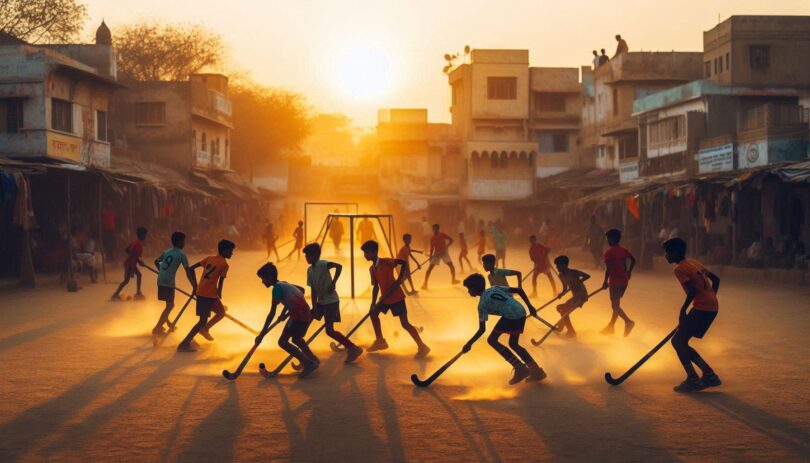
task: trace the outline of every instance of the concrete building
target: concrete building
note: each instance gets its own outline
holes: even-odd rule
[[[232,128],[232,106],[228,96],[228,77],[218,74],[192,74],[187,81],[178,82],[164,81],[133,82],[125,91],[116,92],[111,111],[114,119],[113,130],[113,141],[117,150],[123,153],[134,151],[140,153],[141,160],[157,163],[185,171],[192,169],[228,170],[230,166],[230,136]]]
[[[96,34],[96,44],[79,44],[34,46],[9,36],[0,37],[0,155],[21,158],[50,158],[67,160],[79,163],[106,166],[110,164],[110,147],[108,131],[108,108],[112,93],[119,86],[116,81],[116,59],[106,25],[102,23]]]
[[[629,52],[620,54],[593,72],[593,85],[590,89],[590,74],[583,77],[583,82],[587,82],[582,113],[582,141],[584,149],[592,151],[595,167],[619,170],[623,180],[627,181],[638,177],[638,131],[637,122],[633,115],[633,104],[636,99],[698,79],[702,74],[702,54],[698,52]]]

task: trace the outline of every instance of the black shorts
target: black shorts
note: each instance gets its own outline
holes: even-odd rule
[[[312,313],[313,318],[319,320],[324,317],[326,322],[339,323],[341,320],[339,306],[339,301],[334,303],[326,304],[318,304],[313,308]]]
[[[220,301],[216,298],[209,298],[205,297],[197,296],[196,311],[196,315],[206,317],[210,316],[210,313],[215,304]]]
[[[295,337],[304,337],[306,334],[311,321],[305,321],[289,319],[285,325],[284,329],[281,335],[282,337],[286,336]]]
[[[692,337],[699,338],[703,338],[703,337],[713,322],[718,312],[699,310],[693,308],[685,317],[683,321],[679,326],[679,330]]]
[[[509,319],[502,316],[496,324],[493,330],[498,333],[510,335],[522,334],[524,330],[526,318],[525,317],[518,319]]]
[[[627,287],[626,285],[624,286],[609,286],[609,291],[610,299],[619,299],[623,297],[626,291]]]
[[[407,309],[404,298],[400,301],[389,304],[380,303],[379,308],[382,313],[387,314],[390,309],[393,316],[401,316],[407,314]]]
[[[176,292],[174,287],[160,286],[159,284],[158,288],[157,295],[158,300],[167,302],[174,303],[175,297],[175,292]]]

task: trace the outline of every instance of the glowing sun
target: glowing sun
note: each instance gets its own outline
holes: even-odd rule
[[[380,50],[370,48],[355,47],[342,50],[334,54],[334,84],[339,92],[345,97],[353,99],[370,100],[378,99],[387,95],[393,87],[393,63],[389,55]]]

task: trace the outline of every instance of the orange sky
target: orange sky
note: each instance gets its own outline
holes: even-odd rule
[[[702,31],[733,14],[810,14],[810,0],[661,0],[657,1],[529,0],[482,1],[478,0],[364,0],[360,1],[318,0],[229,0],[88,0],[90,17],[89,34],[104,17],[115,35],[115,25],[145,19],[203,24],[221,34],[230,46],[234,60],[263,84],[286,87],[304,94],[318,111],[347,113],[359,125],[368,126],[376,123],[376,110],[381,107],[427,107],[431,121],[448,121],[449,94],[445,77],[441,72],[444,52],[459,51],[467,44],[475,48],[529,48],[532,66],[576,66],[590,64],[591,49],[605,47],[612,55],[615,33],[622,33],[631,49],[701,51]]]

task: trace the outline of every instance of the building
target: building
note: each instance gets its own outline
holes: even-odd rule
[[[137,152],[143,161],[157,163],[185,171],[193,169],[212,170],[228,170],[230,166],[230,137],[232,128],[232,106],[228,96],[228,78],[220,74],[192,74],[187,81],[156,81],[134,82],[124,91],[116,93],[113,104],[112,113],[114,119],[112,139],[119,153]]]
[[[18,158],[53,158],[91,165],[107,166],[110,162],[110,147],[108,129],[108,112],[110,100],[114,90],[120,87],[116,80],[116,57],[111,45],[108,28],[103,22],[96,32],[96,44],[79,44],[34,46],[8,36],[0,37],[0,155]]]
[[[702,76],[702,54],[698,52],[629,52],[620,54],[595,70],[592,75],[593,85],[590,89],[591,75],[583,76],[583,82],[587,82],[582,114],[582,141],[584,149],[592,153],[595,167],[619,170],[622,180],[627,181],[638,177],[638,124],[633,114],[633,104],[636,99],[698,79]]]

